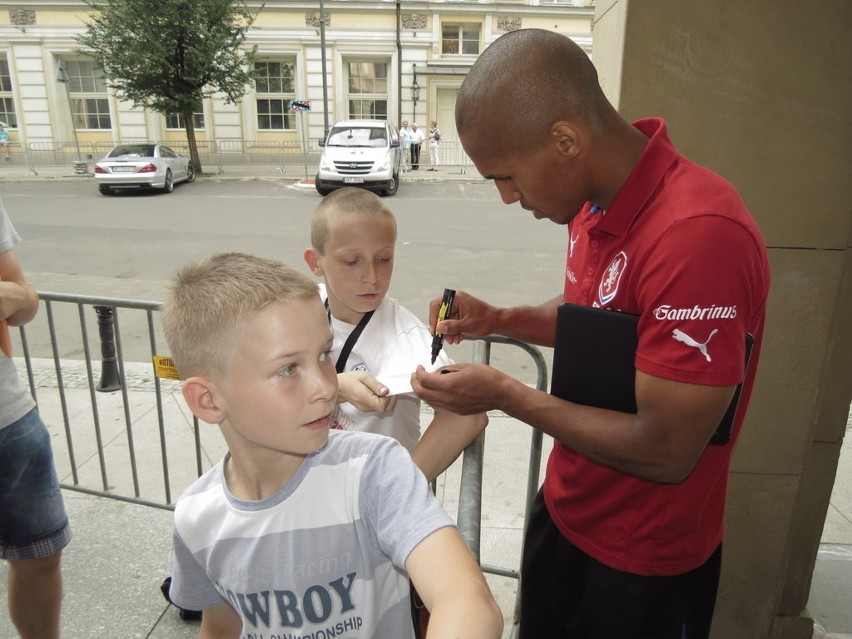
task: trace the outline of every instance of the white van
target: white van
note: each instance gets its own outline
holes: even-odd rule
[[[316,190],[323,196],[335,189],[347,186],[356,186],[378,191],[382,195],[390,196],[396,194],[399,184],[399,177],[403,164],[402,150],[393,124],[384,120],[343,120],[334,124],[325,140],[320,143],[323,151],[315,181]]]

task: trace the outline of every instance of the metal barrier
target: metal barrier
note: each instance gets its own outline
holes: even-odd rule
[[[300,141],[265,141],[235,139],[218,139],[215,161],[218,173],[226,173],[225,166],[230,165],[275,165],[283,175],[290,170],[295,172],[302,168],[305,178],[315,176],[322,150],[317,139],[306,140],[304,144]]]
[[[439,156],[440,166],[452,169],[458,169],[461,174],[467,174],[469,169],[472,173],[476,173],[476,170],[459,141],[446,141],[442,140],[439,144]],[[428,144],[424,143],[423,153],[421,156],[421,167],[424,162],[424,159],[428,161],[429,157],[428,152]]]
[[[158,378],[153,361],[161,356],[157,344],[164,341],[154,314],[160,309],[160,302],[42,292],[38,294],[45,308],[33,321],[13,332],[13,350],[23,353],[17,360],[46,424],[63,423],[64,441],[54,440],[54,457],[65,489],[173,511],[178,494],[224,455],[225,445],[217,429],[199,427],[199,422],[175,397],[180,395],[179,381]],[[471,551],[479,562],[482,513],[482,491],[486,430],[463,452],[457,520],[458,528]],[[473,345],[472,362],[489,364],[494,343],[520,348],[532,357],[537,371],[536,389],[546,390],[548,369],[540,350],[525,343],[495,335],[482,338],[467,338]],[[542,433],[532,428],[523,526],[526,531],[530,508],[537,492],[542,450]],[[517,568],[482,565],[484,572],[519,580]],[[152,405],[130,398],[129,391],[146,390],[154,399]],[[69,399],[70,389],[87,390],[86,408],[81,408],[79,398]],[[92,334],[97,330],[100,357],[93,355]],[[517,627],[520,601],[516,595],[515,623]],[[39,391],[55,386],[56,397]],[[100,358],[100,376],[96,382],[95,363]],[[147,463],[140,467],[140,449]]]
[[[253,156],[261,158],[268,157],[301,155],[306,151],[310,153],[321,153],[318,140],[313,139],[306,142],[308,148],[304,149],[300,141],[260,141],[235,138],[236,139],[220,139],[217,143],[218,154],[231,156],[238,155],[249,159]]]
[[[212,464],[203,452],[198,420],[183,413],[167,425],[166,413],[175,414],[174,407],[166,405],[166,394],[179,392],[178,383],[160,379],[154,374],[153,358],[157,353],[159,331],[154,318],[160,302],[38,292],[46,308],[29,324],[19,328],[23,372],[46,423],[63,423],[64,440],[54,441],[54,453],[63,488],[164,509],[173,509],[175,496]],[[169,456],[187,458],[188,444],[194,453],[194,472],[187,472],[187,464],[181,465],[182,474],[175,478]],[[153,393],[154,405],[141,405],[130,400],[129,390],[145,390]],[[69,391],[73,389],[88,391],[88,406],[79,407],[79,397],[69,401]],[[91,335],[96,331],[99,337],[100,357],[94,356]],[[140,445],[146,454],[146,468],[140,468],[138,449]],[[152,447],[158,450],[159,464],[152,468]],[[96,381],[93,363],[100,359],[100,379]],[[128,352],[136,360],[149,363],[126,364]],[[40,391],[56,387],[55,397]],[[131,335],[131,343],[126,343],[125,334]]]
[[[210,173],[213,166],[218,174],[226,173],[226,166],[276,166],[281,173],[303,172],[308,176],[315,176],[322,150],[317,139],[282,141],[262,141],[234,138],[213,140],[198,140],[197,146],[203,171]],[[70,171],[75,162],[83,162],[92,165],[107,154],[116,144],[146,142],[139,139],[122,139],[122,140],[87,142],[48,140],[24,144],[10,143],[7,148],[9,159],[0,159],[9,166],[27,167],[29,174],[38,175],[40,168],[68,166]],[[440,142],[439,152],[441,170],[465,174],[476,171],[459,141],[448,141]],[[189,155],[189,144],[184,141],[161,141],[180,153]],[[424,142],[421,157],[421,169],[428,168],[429,154],[428,143]]]
[[[91,164],[103,157],[115,146],[115,142],[105,141],[72,141],[74,142],[49,140],[47,141],[31,142],[22,147],[19,164],[25,163],[28,169],[28,174],[37,175],[40,168],[63,166],[74,167],[75,174],[89,175],[87,168]],[[142,140],[125,140],[125,142],[138,142]]]
[[[481,507],[481,466],[484,460],[484,451],[482,447],[485,432],[478,439],[465,450],[464,465],[468,464],[468,451],[473,450],[472,457],[479,465],[478,476],[468,478],[467,482],[469,493],[464,492],[460,495],[459,512],[457,520],[460,531],[479,562],[479,536],[481,517],[481,509],[476,511],[474,515],[463,517],[462,510],[466,494],[475,494],[480,498],[477,504]],[[483,338],[465,337],[475,342],[473,362],[490,364],[492,344],[502,344],[519,348],[529,354],[536,367],[536,390],[547,391],[548,375],[547,366],[542,354],[537,348],[526,343],[496,335],[492,335]],[[529,520],[531,508],[539,488],[538,481],[540,473],[543,444],[543,432],[531,427],[527,484],[525,494],[523,532],[525,536]],[[515,569],[484,564],[480,563],[483,572],[520,580],[519,569]],[[520,617],[520,588],[517,588],[513,613],[513,628],[509,636],[513,639],[518,636]],[[472,545],[468,537],[474,529],[476,546]],[[476,504],[467,504],[470,509],[476,508]],[[463,488],[465,470],[463,466]],[[476,470],[470,470],[468,474],[473,474]]]
[[[36,175],[38,174],[35,168],[37,162],[41,160],[43,165],[53,166],[58,164],[54,151],[51,143],[51,149],[43,149],[38,144],[34,150],[29,145],[25,145],[18,143],[11,143],[5,148],[4,163],[6,167],[27,167],[27,175]]]

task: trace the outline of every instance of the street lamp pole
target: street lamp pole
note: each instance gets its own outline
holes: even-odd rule
[[[73,105],[70,93],[70,78],[68,74],[63,60],[59,60],[57,74],[57,80],[65,85],[71,119],[71,126],[74,137],[77,155],[77,159],[74,163],[75,175],[89,175],[87,164],[82,160],[76,126],[74,119]]]
[[[416,121],[417,117],[416,116],[417,103],[419,99],[420,87],[418,84],[417,79],[416,63],[413,63],[412,67],[413,73],[413,80],[411,88],[412,99],[413,105],[413,121]]]
[[[320,14],[319,22],[320,26],[321,54],[321,63],[323,102],[324,129],[323,140],[327,138],[329,130],[328,101],[327,71],[326,68],[326,52],[325,29],[326,20],[324,8],[323,0],[319,0]]]
[[[73,106],[70,94],[70,88],[69,86],[70,80],[65,67],[64,61],[60,60],[58,64],[58,75],[57,80],[65,85],[66,92],[69,106],[69,110],[71,117],[71,125],[74,137],[77,154],[77,160],[81,162],[81,157],[76,127],[74,120]]]

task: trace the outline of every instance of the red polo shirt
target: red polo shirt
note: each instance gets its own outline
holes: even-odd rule
[[[722,540],[729,460],[749,400],[759,355],[769,283],[769,266],[762,236],[735,189],[720,176],[683,158],[674,148],[661,119],[643,119],[633,124],[650,139],[635,168],[607,212],[593,212],[589,204],[570,222],[564,301],[640,314],[636,368],[651,375],[680,382],[731,387],[745,380],[730,444],[707,447],[690,476],[679,484],[661,484],[629,476],[595,463],[557,442],[551,454],[544,485],[545,502],[557,527],[572,543],[591,556],[616,569],[643,575],[676,575],[702,565]],[[756,340],[748,370],[744,371],[746,331]]]

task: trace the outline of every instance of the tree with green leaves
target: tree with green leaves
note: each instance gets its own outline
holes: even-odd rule
[[[227,103],[238,104],[253,80],[255,50],[244,47],[247,32],[257,17],[242,0],[159,0],[153,3],[148,0],[85,0],[93,12],[85,33],[76,39],[84,48],[78,52],[95,58],[109,85],[120,98],[130,101],[137,107],[146,107],[165,115],[177,114],[182,116],[192,161],[197,173],[202,172],[195,134],[193,114],[201,111],[203,98],[219,93]]]

